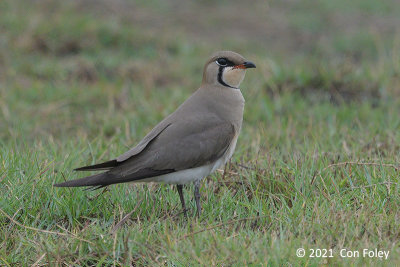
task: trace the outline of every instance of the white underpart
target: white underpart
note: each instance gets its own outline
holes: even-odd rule
[[[170,184],[185,184],[196,181],[200,180],[212,173],[227,162],[232,156],[236,146],[238,135],[237,133],[232,142],[223,156],[214,162],[210,164],[199,167],[179,171],[159,176],[149,178],[136,181],[139,182],[158,182]]]
[[[223,81],[230,86],[237,88],[239,88],[240,84],[243,80],[245,76],[245,71],[247,70],[243,69],[230,67],[225,67],[223,71],[222,78]]]

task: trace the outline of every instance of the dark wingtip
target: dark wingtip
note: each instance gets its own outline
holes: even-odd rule
[[[89,171],[87,170],[93,170],[93,166],[83,166],[85,167],[81,167],[73,169],[73,171],[87,171],[85,170]]]
[[[53,187],[66,187],[68,186],[64,184],[66,183],[59,183],[57,184],[53,184]]]
[[[109,175],[106,173],[101,173],[97,174],[78,179],[74,180],[67,181],[62,183],[55,184],[52,186],[57,187],[74,187],[101,186],[105,185],[105,181],[104,180]]]
[[[117,160],[111,160],[109,161],[93,165],[76,168],[75,167],[74,171],[94,171],[107,170],[116,166],[117,166],[118,163]]]
[[[73,171],[83,171],[87,168],[85,167],[81,167],[73,169]]]

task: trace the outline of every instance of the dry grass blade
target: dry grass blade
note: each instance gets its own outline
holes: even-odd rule
[[[226,174],[232,175],[234,176],[238,176],[239,174],[239,173],[231,171],[228,171],[224,169],[225,170],[218,169],[217,172],[220,172],[218,173],[222,174],[222,176],[221,180],[224,180]]]
[[[45,257],[46,253],[44,253],[44,255],[43,253],[33,265],[32,263],[32,267],[40,266],[39,265],[40,261]]]
[[[123,217],[124,218],[120,220],[122,221],[120,221],[114,226],[110,232],[110,234],[114,234],[118,228],[120,228],[133,213],[135,212],[142,202],[142,201],[143,200],[139,201],[133,210]]]
[[[400,167],[397,166],[393,164],[382,163],[366,162],[340,162],[338,163],[334,163],[327,166],[317,173],[314,176],[311,181],[311,186],[315,181],[316,177],[319,176],[322,178],[322,172],[323,172],[328,169],[331,168],[339,166],[354,165],[373,166],[381,166],[394,168],[396,171],[400,171]]]
[[[6,242],[10,234],[11,230],[12,229],[14,225],[10,225],[9,230],[5,235],[4,240],[0,245],[0,248],[2,248],[5,243],[6,245]],[[12,217],[13,220],[17,214],[18,214],[21,209],[21,208],[17,210]]]
[[[0,182],[2,182],[2,180],[4,180],[6,176],[6,174],[5,174],[0,178]]]
[[[259,171],[264,171],[262,172],[266,171],[266,169],[258,167],[257,165],[257,167],[253,167],[249,166],[239,163],[235,164],[240,167],[248,170]]]
[[[163,221],[167,219],[171,219],[170,220],[175,218],[182,214],[184,214],[185,211],[187,211],[185,212],[189,211],[189,208],[184,209],[186,210],[182,210],[181,211],[174,214],[175,215],[170,216],[170,214],[168,213],[159,219],[159,221]]]
[[[108,191],[108,187],[105,187],[103,190],[96,195],[92,197],[88,197],[86,198],[90,201],[92,201],[96,199],[101,195]]]
[[[54,234],[54,235],[70,237],[81,241],[86,242],[93,245],[95,244],[89,240],[83,239],[72,234],[63,233],[45,230],[32,227],[24,225],[15,220],[0,208],[0,212],[6,216],[10,221],[19,226],[33,231],[41,232],[49,234]]]
[[[187,238],[188,237],[193,236],[197,234],[202,232],[211,230],[219,227],[229,225],[238,222],[253,220],[256,220],[261,218],[268,217],[265,215],[263,216],[259,216],[247,218],[238,219],[229,221],[225,223],[221,223],[214,226],[213,226],[196,231],[185,235],[181,238],[178,240],[182,240]]]
[[[372,187],[380,185],[384,185],[388,186],[393,185],[398,185],[398,183],[392,182],[380,182],[382,183],[370,184],[372,185],[358,186],[353,186],[352,189],[363,189]]]

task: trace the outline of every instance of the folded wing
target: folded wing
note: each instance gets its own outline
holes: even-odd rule
[[[111,167],[108,171],[97,175],[83,178],[56,185],[57,186],[104,186],[117,183],[136,181],[177,171],[202,166],[213,162],[219,159],[228,149],[235,135],[235,127],[230,123],[224,122],[215,117],[208,118],[195,118],[168,124],[144,145],[143,141],[135,148],[112,161],[115,166]]]

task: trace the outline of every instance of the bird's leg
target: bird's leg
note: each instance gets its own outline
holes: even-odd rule
[[[180,200],[182,204],[183,212],[185,217],[187,216],[185,204],[183,192],[183,185],[178,184],[177,187],[178,192],[180,197]]]
[[[196,203],[197,211],[197,217],[200,217],[201,213],[200,195],[200,190],[199,192],[200,186],[200,181],[196,181],[194,185],[194,195]]]

